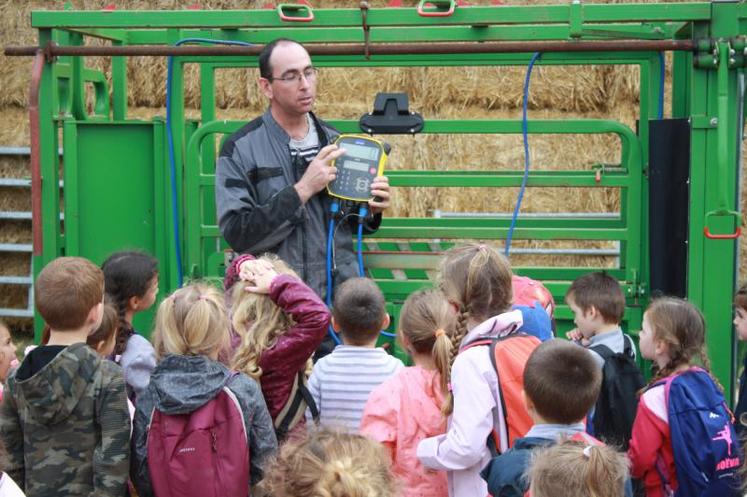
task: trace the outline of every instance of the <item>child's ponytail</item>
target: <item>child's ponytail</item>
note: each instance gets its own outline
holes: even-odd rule
[[[584,442],[566,440],[550,447],[535,452],[528,473],[533,497],[622,497],[625,493],[625,485],[628,478],[628,461],[624,454],[604,445],[588,445]]]
[[[440,383],[443,394],[447,395],[452,359],[453,344],[452,340],[456,330],[456,322],[453,310],[442,292],[434,289],[416,291],[408,297],[401,310],[399,324],[400,333],[417,353],[431,355],[440,377]]]

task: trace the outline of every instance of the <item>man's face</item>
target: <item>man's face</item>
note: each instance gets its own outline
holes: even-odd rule
[[[289,117],[296,117],[301,116],[312,110],[316,94],[316,75],[309,55],[303,47],[294,43],[281,43],[273,50],[270,60],[272,75],[271,79],[260,78],[260,85],[264,93],[270,100],[274,111],[279,112]]]

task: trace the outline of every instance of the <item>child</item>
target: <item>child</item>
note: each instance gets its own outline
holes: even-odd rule
[[[503,497],[522,497],[529,488],[529,482],[525,477],[533,449],[555,444],[562,438],[573,438],[594,445],[601,443],[585,433],[584,417],[596,401],[601,383],[601,373],[590,354],[577,346],[561,340],[550,340],[537,347],[528,360],[524,372],[524,400],[534,424],[525,437],[516,440],[512,448],[491,460],[490,464],[483,470],[482,475],[488,483],[488,490],[493,495]]]
[[[161,303],[157,312],[154,341],[160,360],[153,373],[148,387],[138,399],[134,421],[132,478],[140,497],[159,495],[214,495],[219,488],[219,495],[249,495],[249,484],[254,485],[261,479],[263,462],[278,448],[272,423],[257,383],[242,373],[232,373],[216,359],[228,339],[229,327],[222,296],[215,288],[204,284],[193,284],[176,291]],[[231,467],[230,471],[213,471],[214,467]],[[232,428],[239,428],[238,436],[231,437]],[[199,433],[208,433],[212,436],[206,441]]]
[[[623,333],[620,325],[625,309],[625,299],[619,284],[613,277],[601,272],[582,275],[572,283],[566,295],[566,301],[574,314],[574,321],[578,328],[567,335],[587,348],[603,373],[602,385],[599,397],[589,415],[588,432],[606,443],[627,449],[635,413],[638,393],[645,383],[635,360],[635,348],[631,338]]]
[[[528,476],[531,482],[531,497],[621,497],[625,494],[628,475],[627,461],[623,453],[619,453],[612,448],[601,445],[590,445],[576,441],[566,441],[537,452],[534,457]]]
[[[415,366],[402,369],[397,374],[374,389],[365,406],[360,432],[382,443],[389,450],[393,463],[393,470],[403,483],[401,495],[405,497],[429,496],[444,497],[448,495],[446,476],[445,472],[426,471],[416,457],[417,445],[422,439],[444,433],[446,425],[441,411],[450,373],[451,336],[455,330],[455,318],[453,310],[442,293],[436,290],[421,290],[410,295],[402,307],[399,323],[399,339],[412,358]]]
[[[398,497],[395,478],[390,469],[390,462],[385,450],[381,445],[361,435],[327,430],[315,430],[305,439],[288,443],[283,446],[277,460],[269,470],[262,485],[272,497]]]
[[[653,362],[653,379],[640,398],[628,454],[631,464],[631,476],[643,480],[647,497],[663,497],[683,487],[682,495],[707,495],[705,493],[688,493],[692,481],[705,479],[714,484],[739,481],[729,469],[741,466],[739,444],[732,428],[730,413],[725,408],[722,394],[713,379],[702,369],[693,367],[697,358],[707,371],[710,364],[705,349],[705,321],[700,311],[687,301],[674,298],[661,298],[654,301],[644,313],[640,342],[641,355]],[[708,495],[737,495],[734,489],[719,488],[716,492]],[[683,399],[698,404],[698,408],[681,409]],[[709,458],[710,467],[695,460],[701,453]],[[728,450],[729,459],[724,459],[716,451],[721,450],[725,456]],[[699,382],[699,389],[691,389],[695,382]],[[708,393],[715,397],[715,401],[708,401]],[[689,448],[688,439],[696,446]],[[681,473],[680,467],[691,469]],[[710,430],[713,422],[716,429]]]
[[[425,467],[448,471],[449,496],[486,496],[487,487],[479,472],[490,461],[491,451],[487,440],[500,452],[507,450],[515,439],[525,435],[532,423],[521,398],[523,369],[531,352],[540,342],[536,337],[516,333],[522,322],[521,310],[511,310],[512,298],[512,273],[507,260],[494,249],[482,244],[474,244],[449,250],[441,265],[439,283],[448,300],[458,309],[456,333],[452,337],[451,395],[447,395],[443,413],[451,416],[447,433],[420,441],[416,454]]]
[[[400,360],[387,354],[382,348],[375,348],[380,331],[389,325],[389,317],[386,313],[384,295],[372,280],[364,278],[352,278],[340,285],[336,292],[333,305],[332,322],[333,328],[342,335],[343,345],[337,346],[332,353],[322,358],[315,364],[309,382],[309,390],[319,412],[319,420],[322,426],[341,426],[353,431],[358,431],[364,407],[372,390],[404,366]],[[306,409],[307,422],[312,420],[311,411]]]
[[[86,342],[98,355],[105,358],[111,355],[114,349],[117,336],[118,318],[117,309],[109,302],[105,300],[102,319],[100,326],[87,337]]]
[[[17,366],[18,362],[16,355],[16,346],[13,341],[8,327],[4,322],[0,320],[0,401],[2,401],[3,391],[4,386],[11,368]]]
[[[747,356],[745,356],[743,368],[739,381],[738,398],[734,414],[736,419],[735,425],[740,436],[740,438],[744,438],[747,433]],[[739,288],[734,298],[735,316],[733,322],[738,340],[743,341],[747,341],[747,283]]]
[[[155,352],[150,342],[135,331],[132,325],[133,316],[137,313],[147,310],[154,304],[159,287],[158,282],[158,263],[156,259],[142,252],[117,252],[109,257],[102,265],[106,283],[106,291],[116,306],[119,314],[119,324],[114,352],[114,360],[122,366],[129,397],[134,403],[147,386],[152,372],[156,364]]]
[[[99,357],[85,342],[90,332],[99,326],[103,312],[104,278],[101,270],[88,260],[76,257],[61,257],[50,262],[40,273],[34,285],[35,306],[50,328],[50,338],[47,344],[35,348],[9,376],[4,400],[0,408],[0,437],[10,455],[6,471],[31,496],[40,495],[73,496],[88,495],[121,497],[126,492],[129,463],[130,420],[121,368],[115,364]]]
[[[304,415],[307,405],[306,370],[311,357],[326,334],[330,318],[328,308],[311,289],[302,282],[288,266],[275,256],[268,255],[256,260],[248,260],[241,265],[241,278],[247,278],[234,284],[232,290],[232,326],[243,338],[232,362],[233,369],[243,372],[259,382],[279,439],[284,440],[290,433],[304,433]]]

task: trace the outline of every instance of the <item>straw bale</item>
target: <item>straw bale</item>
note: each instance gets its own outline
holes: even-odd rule
[[[0,178],[30,178],[29,162],[27,158],[23,157],[7,156],[0,155]]]
[[[0,221],[0,240],[4,243],[20,243],[24,244],[31,243],[32,238],[31,233],[31,222],[26,220],[22,221]]]

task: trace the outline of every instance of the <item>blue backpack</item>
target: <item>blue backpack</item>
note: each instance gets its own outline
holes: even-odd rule
[[[676,492],[671,491],[668,479],[660,464],[658,469],[665,488],[665,494],[677,497],[728,497],[740,495],[741,480],[739,470],[743,462],[741,444],[733,424],[733,417],[722,394],[706,371],[700,368],[694,367],[679,374],[673,375],[655,385],[665,385],[665,397],[668,408],[669,425],[678,486]]]

